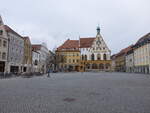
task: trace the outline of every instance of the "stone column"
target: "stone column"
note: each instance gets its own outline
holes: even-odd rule
[[[101,53],[101,60],[104,60],[103,55],[103,53]]]
[[[95,60],[97,60],[97,53],[94,53]]]

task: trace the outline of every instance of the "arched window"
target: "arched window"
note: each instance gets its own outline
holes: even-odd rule
[[[87,60],[87,55],[86,56],[85,54],[84,59]]]
[[[104,64],[100,63],[102,64],[99,64],[99,69],[104,69]]]
[[[97,54],[97,60],[101,60],[101,55],[99,54]]]
[[[104,60],[107,60],[106,54],[103,55]]]
[[[95,60],[94,55],[93,53],[91,56],[91,60]]]
[[[38,60],[35,60],[34,65],[38,65]]]
[[[2,54],[2,59],[5,60],[6,58],[6,53],[4,51]]]
[[[82,60],[84,60],[84,55],[82,55]]]

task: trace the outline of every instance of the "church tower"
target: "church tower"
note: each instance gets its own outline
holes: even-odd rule
[[[0,25],[4,25],[1,15],[0,16]]]

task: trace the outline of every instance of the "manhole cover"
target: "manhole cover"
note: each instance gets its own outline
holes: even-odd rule
[[[76,100],[75,98],[66,98],[64,99],[63,100],[63,101],[70,102],[72,102]]]

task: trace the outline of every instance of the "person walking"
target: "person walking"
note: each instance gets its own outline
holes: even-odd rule
[[[48,71],[48,76],[46,77],[50,77],[50,68]]]

